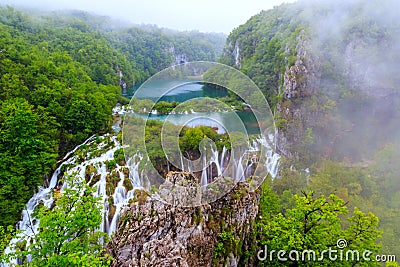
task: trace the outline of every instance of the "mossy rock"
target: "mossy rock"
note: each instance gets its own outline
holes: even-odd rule
[[[121,149],[116,150],[114,154],[114,158],[117,164],[121,166],[125,166],[126,165],[124,152],[123,149],[124,148],[119,148]]]
[[[117,187],[119,180],[120,182],[120,177],[118,172],[117,170],[113,170],[111,174],[107,174],[106,179],[106,191],[107,195],[111,196],[114,192],[116,187]]]
[[[114,205],[110,205],[109,208],[108,218],[109,222],[111,222],[116,212],[116,206]]]
[[[139,205],[144,205],[147,199],[150,195],[144,190],[139,189],[135,189],[134,194],[134,198],[133,200],[134,202],[138,202]]]
[[[126,189],[127,192],[133,189],[133,186],[129,178],[125,178],[123,184],[123,185]]]
[[[192,219],[191,221],[193,225],[199,225],[203,220],[203,215],[201,207],[197,207],[196,206],[195,211],[192,215]]]
[[[91,177],[96,173],[97,173],[97,169],[91,164],[87,166],[86,165],[85,176],[85,180],[87,184],[89,182]]]
[[[109,160],[105,161],[105,163],[107,171],[111,172],[112,171],[116,168],[116,166],[117,162],[113,159],[111,160]]]
[[[124,167],[123,170],[123,171],[125,178],[129,178],[129,174],[130,172],[128,167]]]
[[[90,187],[94,187],[92,186],[97,183],[101,178],[101,175],[98,173],[97,173],[93,175],[92,179],[89,184]]]

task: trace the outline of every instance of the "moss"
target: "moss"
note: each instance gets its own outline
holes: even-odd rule
[[[192,224],[197,225],[198,225],[202,222],[203,218],[203,216],[202,212],[201,207],[197,207],[196,206],[195,211],[192,215]]]
[[[153,203],[151,204],[150,217],[154,217],[158,215],[157,214],[155,211]]]
[[[125,190],[129,191],[133,189],[133,186],[130,180],[131,179],[125,178],[124,177],[123,186],[127,189]]]
[[[237,255],[241,254],[240,253],[240,239],[236,238],[231,228],[229,231],[225,231],[218,234],[218,238],[219,242],[217,244],[214,248],[214,253],[213,257],[215,260],[220,259],[224,259],[228,257],[230,253]],[[217,263],[213,260],[213,264]]]
[[[119,148],[121,149],[116,150],[114,154],[114,159],[118,165],[123,166],[125,166],[125,158],[123,148]]]
[[[110,196],[114,193],[115,189],[117,186],[120,179],[120,177],[118,171],[114,170],[113,170],[111,174],[107,174],[106,179],[106,194]]]
[[[90,187],[93,187],[94,183],[95,184],[100,180],[101,176],[101,175],[97,173],[93,175],[92,179],[89,184]]]
[[[212,214],[210,214],[206,223],[207,227],[207,228],[212,229],[216,228],[218,226],[218,222]]]
[[[121,217],[119,222],[118,224],[118,228],[125,228],[126,225],[131,218],[132,217],[132,213],[130,212],[126,212],[128,213],[124,213],[122,217]]]
[[[109,160],[105,161],[105,166],[106,164],[107,171],[111,171],[116,168],[116,166],[117,162],[113,159],[111,160]]]
[[[86,183],[88,183],[93,175],[97,172],[96,168],[91,164],[87,166],[86,165],[85,175],[85,179]]]
[[[120,131],[117,135],[117,141],[120,143],[122,143],[122,131]]]
[[[107,201],[109,205],[113,205],[114,204],[114,200],[112,196],[108,197],[107,196]]]
[[[150,194],[154,194],[158,192],[158,187],[157,187],[153,185],[151,185],[150,188],[149,192],[150,190]]]
[[[138,222],[140,222],[142,219],[142,217],[140,213],[136,215],[134,219]]]
[[[224,205],[221,209],[222,216],[225,217],[231,213],[233,211],[227,206],[229,205]]]
[[[134,192],[134,198],[133,200],[134,202],[138,202],[139,205],[144,205],[146,201],[149,196],[149,194],[144,190],[136,189]]]

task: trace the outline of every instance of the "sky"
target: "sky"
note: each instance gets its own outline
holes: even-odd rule
[[[50,10],[69,9],[74,9],[87,11],[95,13],[99,15],[105,15],[138,24],[155,24],[161,27],[169,28],[179,30],[198,30],[202,32],[222,32],[227,34],[236,27],[244,23],[252,16],[259,13],[262,10],[270,9],[285,2],[295,2],[295,0],[195,0],[197,1],[189,0],[0,0],[0,4],[8,4],[16,6],[24,6]]]

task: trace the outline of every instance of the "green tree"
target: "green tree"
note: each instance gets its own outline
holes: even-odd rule
[[[15,234],[15,229],[11,226],[6,227],[0,226],[0,264],[6,255],[4,255],[4,251],[9,244],[10,241]]]
[[[65,181],[68,185],[62,193],[55,192],[55,205],[51,209],[41,205],[36,212],[35,217],[40,220],[39,231],[34,237],[34,242],[29,243],[26,249],[17,251],[13,257],[25,259],[27,255],[31,255],[32,261],[24,264],[31,266],[109,266],[111,258],[104,254],[104,250],[102,245],[106,240],[107,235],[98,231],[98,228],[102,220],[101,209],[102,206],[101,199],[92,195],[95,189],[91,188],[73,175],[65,177]]]
[[[1,219],[0,226],[16,225],[15,224],[25,204],[39,185],[43,183],[44,174],[48,173],[55,163],[57,155],[57,143],[54,138],[58,135],[54,127],[57,123],[40,107],[36,109],[23,99],[15,98],[2,103],[0,107],[0,215]]]
[[[316,260],[303,260],[301,252],[311,250],[315,251],[315,258],[317,259],[321,257],[323,251],[336,250],[340,250],[337,244],[338,240],[342,239],[346,240],[347,245],[343,250],[343,254],[350,250],[358,250],[360,254],[359,262],[351,257],[349,257],[349,261],[331,261],[327,253],[322,261],[318,261],[318,266],[349,266],[357,263],[368,266],[374,266],[373,262],[364,261],[361,254],[366,250],[373,252],[378,252],[380,246],[376,243],[381,234],[377,229],[378,223],[378,218],[372,213],[365,214],[356,208],[353,216],[349,219],[350,224],[347,228],[343,228],[342,215],[348,212],[346,204],[343,200],[332,194],[327,198],[323,196],[315,198],[312,192],[302,194],[304,196],[294,195],[295,206],[283,212],[276,212],[276,205],[269,203],[261,206],[261,213],[263,216],[258,223],[259,231],[259,244],[263,249],[267,248],[266,260],[259,263],[263,266],[315,266]],[[279,261],[276,253],[280,250],[286,251],[285,257],[289,261]],[[290,260],[288,255],[291,250],[298,251],[298,260]],[[264,189],[263,193],[268,194],[268,199],[277,201],[273,194],[270,190]],[[275,253],[270,260],[270,254],[274,249]],[[373,255],[369,256],[373,261]],[[262,196],[263,200],[267,196]]]

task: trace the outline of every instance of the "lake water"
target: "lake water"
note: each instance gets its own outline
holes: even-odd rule
[[[222,134],[228,132],[239,132],[251,134],[258,134],[260,133],[258,125],[256,118],[252,112],[247,112],[243,111],[241,112],[207,112],[201,113],[179,114],[171,114],[167,115],[163,114],[136,114],[136,115],[145,119],[147,118],[152,119],[163,121],[167,121],[177,125],[185,125],[190,127],[201,126],[208,126],[218,128],[218,133]]]
[[[151,82],[150,86],[146,86],[144,83],[144,87],[134,96],[138,99],[149,99],[153,101],[158,101],[174,102],[172,101],[183,102],[194,98],[203,97],[208,97],[212,98],[228,96],[227,90],[223,89],[217,89],[200,83],[183,80],[178,80],[176,81],[157,81]],[[134,87],[126,92],[125,96],[129,98],[133,97],[138,88],[139,87]],[[170,91],[159,99],[162,94],[162,91],[166,88],[172,88]]]
[[[251,134],[260,134],[256,118],[252,112],[248,111],[241,111],[239,112],[209,112],[182,114],[135,114],[140,117],[170,122],[179,125],[186,125],[192,127],[203,125],[218,128],[218,133],[233,132],[241,132]],[[151,82],[149,87],[145,83],[138,93],[136,87],[126,94],[127,97],[132,97],[135,93],[135,97],[139,99],[151,99],[152,101],[183,102],[196,98],[203,97],[207,97],[214,98],[227,96],[228,92],[224,89],[218,89],[196,82],[175,80],[173,81],[159,81]],[[166,88],[173,88],[161,98],[159,97]]]

